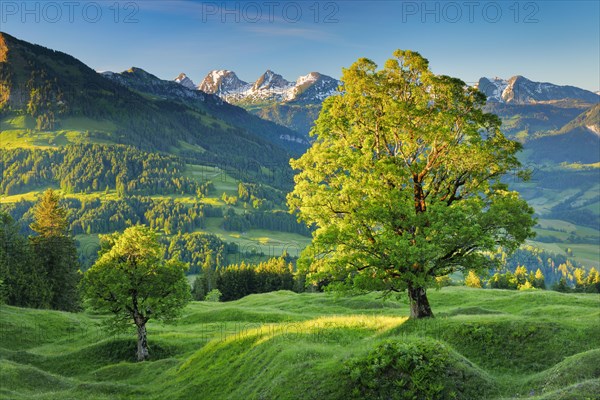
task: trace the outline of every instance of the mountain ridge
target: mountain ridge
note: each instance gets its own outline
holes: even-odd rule
[[[520,75],[516,75],[508,79],[482,77],[475,86],[488,97],[488,101],[504,103],[527,104],[532,104],[570,99],[575,100],[580,100],[589,103],[595,103],[600,101],[600,96],[593,92],[570,85],[558,85],[547,82],[538,82],[532,81]]]
[[[197,88],[207,93],[214,94],[233,104],[244,103],[250,104],[263,102],[308,103],[319,103],[334,93],[341,82],[329,76],[316,72],[311,72],[298,78],[294,81],[287,81],[283,76],[268,69],[253,82],[249,83],[241,80],[233,70],[213,70],[208,73]]]
[[[307,136],[320,110],[322,102],[328,97],[338,92],[341,81],[316,72],[301,76],[294,82],[287,81],[280,75],[268,70],[253,83],[241,81],[233,70],[213,70],[207,74],[202,83],[197,87],[208,93],[213,93],[229,103],[238,105],[263,118],[288,127]],[[508,79],[482,77],[474,86],[479,88],[488,98],[488,109],[508,116],[506,129],[522,136],[533,129],[537,132],[555,133],[566,123],[565,118],[572,118],[600,101],[600,95],[571,85],[558,85],[546,82],[535,82],[518,74]],[[542,107],[543,119],[536,119],[536,112],[533,107]],[[525,114],[522,122],[508,121],[515,115]],[[264,88],[264,82],[274,80],[275,84]],[[527,114],[533,114],[533,122]]]

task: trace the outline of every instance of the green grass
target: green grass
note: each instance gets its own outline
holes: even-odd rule
[[[66,130],[83,132],[88,131],[99,131],[111,133],[115,131],[117,127],[112,121],[106,120],[98,120],[82,117],[71,117],[66,119],[61,122],[61,128]]]
[[[35,131],[35,123],[32,117],[21,115],[12,115],[0,120],[0,148],[58,148],[70,144],[77,144],[85,142],[102,143],[111,143],[104,140],[89,138],[84,138],[83,132],[94,132],[113,133],[117,128],[115,124],[109,121],[78,117],[68,118],[62,121],[59,129],[52,131]]]
[[[248,252],[263,253],[267,258],[280,256],[284,250],[291,256],[296,257],[312,240],[308,237],[293,233],[253,229],[247,231],[242,233],[233,231],[227,231],[221,228],[222,218],[214,217],[206,218],[206,228],[197,231],[211,233],[216,235],[226,242],[233,242],[238,244],[241,252]],[[235,264],[236,260],[229,260]]]
[[[103,317],[88,312],[75,314],[0,306],[0,397],[15,399],[125,399],[129,398],[282,399],[352,399],[353,381],[348,365],[373,365],[372,352],[390,345],[417,365],[410,378],[417,378],[418,368],[443,363],[443,387],[451,388],[456,398],[477,398],[594,399],[600,386],[600,301],[597,295],[567,294],[545,291],[524,292],[451,287],[429,293],[436,319],[416,321],[407,319],[408,308],[405,299],[382,302],[377,294],[353,297],[285,292],[252,295],[231,303],[192,302],[176,325],[152,323],[148,326],[152,361],[139,364],[133,361],[135,346],[133,333],[110,336],[99,328]],[[425,385],[437,379],[429,373]],[[389,377],[383,383],[393,382]]]

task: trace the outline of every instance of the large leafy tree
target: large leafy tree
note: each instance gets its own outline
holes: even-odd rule
[[[34,222],[29,226],[38,235],[31,237],[32,248],[35,254],[36,262],[40,263],[44,271],[44,277],[47,281],[50,292],[50,308],[68,311],[76,311],[79,307],[79,298],[77,287],[80,276],[78,271],[80,267],[75,242],[68,230],[67,213],[66,209],[59,204],[60,198],[58,194],[51,189],[47,189],[34,207]]]
[[[164,250],[159,243],[155,232],[143,226],[133,226],[120,233],[101,236],[101,248],[98,261],[85,273],[82,284],[84,295],[89,301],[91,306],[97,310],[113,313],[112,323],[114,328],[121,330],[134,323],[137,329],[137,360],[143,361],[149,358],[146,324],[151,318],[168,322],[177,317],[190,298],[190,288],[185,275],[187,266],[175,259],[164,260]]]
[[[426,60],[416,52],[397,50],[381,71],[370,59],[360,59],[343,72],[341,93],[327,99],[311,134],[317,137],[311,148],[290,165],[300,171],[295,177],[295,188],[288,196],[289,207],[305,222],[316,226],[311,246],[303,254],[310,265],[309,278],[343,288],[394,291],[408,291],[411,317],[420,318],[433,316],[425,291],[435,277],[466,269],[477,271],[490,266],[491,260],[485,253],[501,245],[511,251],[532,234],[532,209],[499,179],[508,172],[520,169],[516,154],[521,146],[502,135],[498,117],[481,111],[486,97],[457,78],[432,74]]]

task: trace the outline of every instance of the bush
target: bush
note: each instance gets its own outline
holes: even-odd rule
[[[443,275],[445,276],[436,277],[435,280],[435,284],[436,288],[441,289],[439,288],[450,286],[452,285],[452,281],[449,275]]]
[[[525,283],[518,286],[518,290],[522,291],[527,290],[535,290],[535,289],[529,281],[526,281]]]
[[[442,343],[431,339],[416,339],[408,342],[389,341],[383,342],[365,356],[346,362],[345,372],[349,378],[352,398],[361,399],[390,399],[394,400],[407,399],[467,399],[480,398],[493,389],[491,379],[474,368],[469,362],[452,351]]]
[[[213,289],[207,294],[204,300],[210,302],[219,302],[221,298],[222,294],[218,289]]]

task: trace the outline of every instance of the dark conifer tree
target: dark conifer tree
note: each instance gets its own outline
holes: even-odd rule
[[[79,280],[79,262],[75,242],[72,236],[70,236],[68,230],[67,213],[65,209],[59,205],[60,197],[52,189],[48,189],[34,207],[34,222],[29,226],[37,235],[30,238],[36,260],[43,268],[48,284],[50,292],[50,308],[67,311],[76,311],[79,306],[79,298],[77,288]]]

